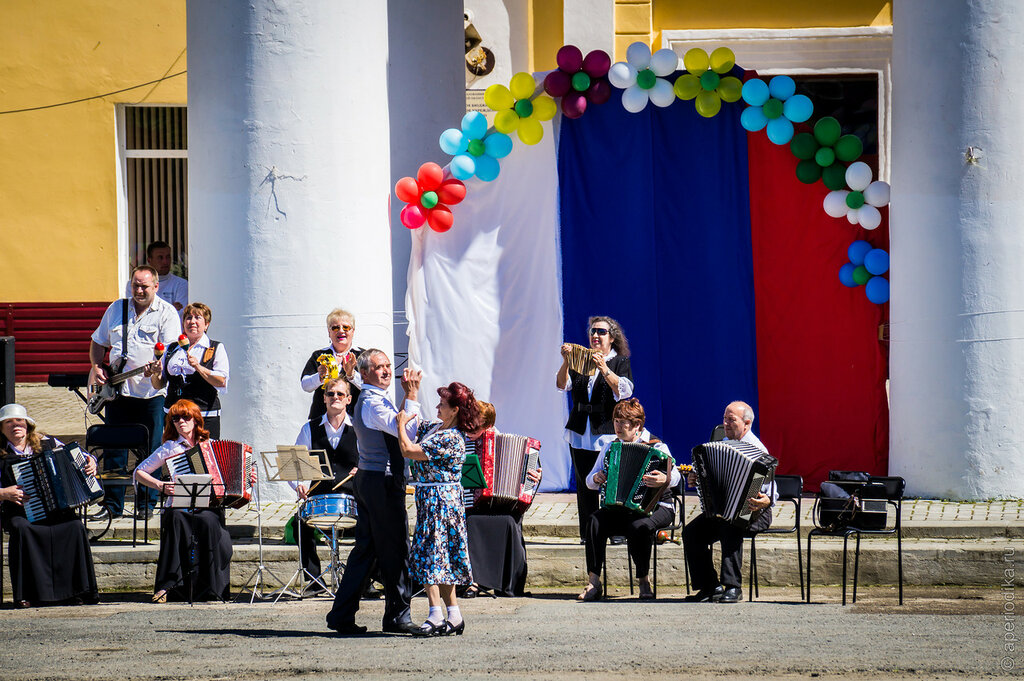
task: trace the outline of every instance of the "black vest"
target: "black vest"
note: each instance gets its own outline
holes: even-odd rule
[[[350,425],[344,428],[337,447],[332,447],[327,434],[326,426],[321,422],[323,418],[318,418],[309,422],[311,437],[311,450],[325,450],[332,467],[334,477],[333,481],[319,481],[312,484],[309,492],[311,496],[323,494],[343,492],[353,495],[351,479],[337,489],[332,489],[349,475],[349,471],[358,465],[357,439],[354,427]]]
[[[179,350],[186,352],[180,345],[175,344],[168,353],[165,362],[164,375],[167,385],[167,395],[164,406],[167,410],[180,399],[187,399],[196,403],[201,411],[206,412],[221,409],[217,388],[206,381],[196,372],[186,375],[171,375],[167,373],[166,366],[175,352]],[[221,345],[219,341],[210,340],[210,349],[203,354],[209,356],[209,360],[199,362],[204,368],[212,370],[217,347]]]
[[[309,421],[318,421],[326,412],[326,406],[324,400],[324,391],[321,385],[314,391],[308,417]],[[301,377],[318,373],[319,364],[317,360],[322,354],[333,351],[333,347],[313,351],[302,370]],[[356,402],[360,393],[360,389],[355,384],[350,382],[351,399],[347,408],[349,415],[353,415]],[[350,351],[357,357],[362,353],[363,349],[353,347]]]
[[[612,414],[616,401],[614,393],[602,375],[598,374],[592,394],[588,399],[589,376],[584,376],[570,370],[572,405],[565,428],[582,435],[586,429],[586,424],[589,418],[592,435],[610,434],[614,433]],[[617,355],[606,362],[610,371],[620,377],[632,380],[630,361],[628,357]]]

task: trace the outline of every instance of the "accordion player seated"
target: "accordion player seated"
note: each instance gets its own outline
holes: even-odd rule
[[[591,490],[600,490],[601,507],[591,516],[586,535],[586,557],[589,583],[578,599],[585,601],[598,600],[602,597],[600,575],[605,560],[607,539],[613,536],[625,536],[629,553],[635,565],[642,600],[652,600],[654,596],[649,577],[652,544],[656,531],[671,525],[675,518],[670,489],[679,483],[680,477],[667,446],[655,438],[643,427],[644,411],[638,400],[633,398],[617,403],[614,413],[615,436],[604,436],[598,439],[600,450],[596,463],[585,480]]]

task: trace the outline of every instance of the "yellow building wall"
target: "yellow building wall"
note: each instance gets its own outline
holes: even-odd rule
[[[117,152],[115,104],[122,103],[186,104],[186,78],[184,74],[153,85],[79,103],[0,116],[0,302],[60,302],[113,300],[122,294],[124,282],[118,282],[117,205]],[[186,70],[185,0],[147,0],[140,2],[117,0],[3,0],[0,15],[0,111],[8,111],[82,99],[127,88]]]
[[[556,56],[558,49],[564,45],[564,27],[563,16],[564,8],[562,0],[530,0],[529,9],[530,14],[528,24],[530,28],[529,43],[530,62],[529,67],[532,72],[548,71],[557,67]]]

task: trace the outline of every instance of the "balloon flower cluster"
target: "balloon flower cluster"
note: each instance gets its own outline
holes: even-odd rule
[[[874,248],[868,241],[858,240],[850,244],[847,253],[849,261],[842,266],[839,271],[839,280],[844,286],[851,287],[864,286],[866,296],[871,303],[882,304],[889,300],[890,285],[888,280],[882,276],[888,271],[890,262],[889,254],[883,249]]]

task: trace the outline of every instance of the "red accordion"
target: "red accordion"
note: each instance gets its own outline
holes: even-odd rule
[[[536,439],[520,435],[496,433],[488,429],[478,441],[477,452],[480,458],[487,487],[481,490],[479,501],[496,506],[508,505],[510,509],[516,508],[524,512],[532,503],[538,484],[527,477],[527,471],[540,468],[539,453],[542,444]]]
[[[241,508],[251,501],[253,486],[256,481],[255,463],[251,446],[240,442],[223,440],[214,440],[209,443],[219,468],[224,487],[224,494],[221,502],[223,506],[234,508]]]

